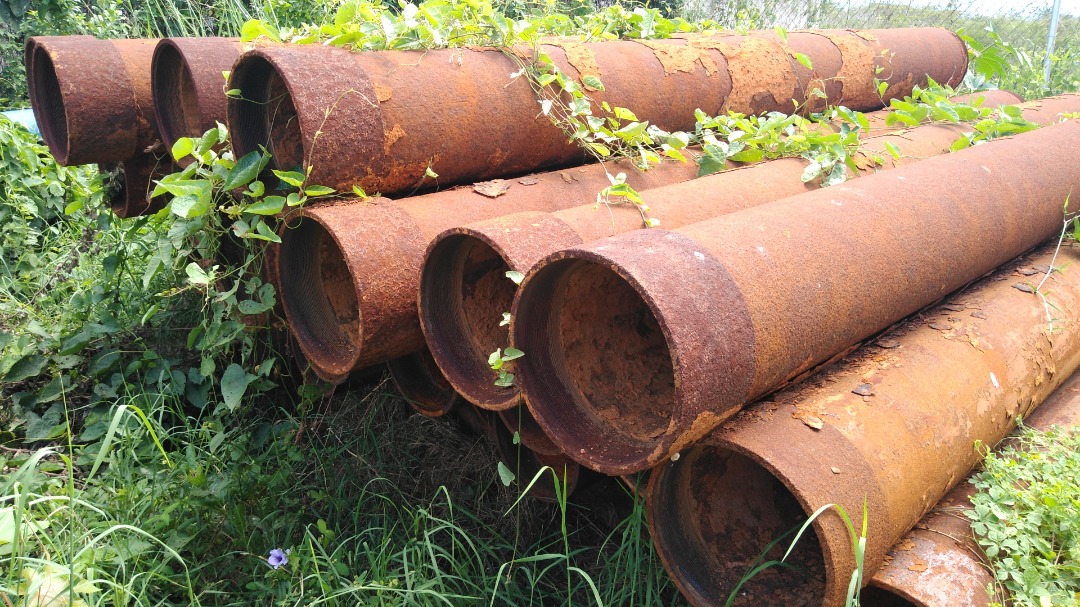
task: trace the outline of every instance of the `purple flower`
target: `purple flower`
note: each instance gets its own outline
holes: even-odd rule
[[[270,550],[269,556],[267,560],[269,565],[273,568],[276,569],[288,564],[288,551],[284,551],[278,548]]]

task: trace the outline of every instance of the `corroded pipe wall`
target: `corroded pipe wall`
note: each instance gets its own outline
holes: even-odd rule
[[[705,434],[749,402],[822,363],[875,332],[929,304],[1059,231],[1063,207],[1080,177],[1080,165],[1072,161],[1080,145],[1080,122],[1071,121],[676,229],[641,230],[571,248],[543,260],[520,287],[513,309],[512,343],[526,354],[515,362],[528,405],[551,438],[578,461],[603,473],[618,474],[654,466]]]
[[[697,445],[653,470],[649,497],[650,521],[658,551],[683,594],[696,606],[720,605],[768,543],[803,523],[809,514],[825,504],[840,504],[860,529],[865,499],[868,519],[865,572],[877,570],[889,549],[981,459],[973,441],[994,444],[1012,428],[1018,415],[1026,416],[1080,365],[1080,325],[1069,322],[1049,328],[1043,300],[1014,286],[1029,279],[1011,274],[1015,265],[913,319],[836,366],[743,411]],[[854,564],[850,537],[838,514],[830,510],[817,519],[788,560],[804,566],[809,578],[780,567],[750,581],[740,593],[752,605],[841,605]],[[1045,289],[1057,315],[1072,319],[1080,310],[1080,251],[1071,246],[1061,250]],[[1044,250],[1023,263],[1036,265],[1052,263],[1052,251]],[[782,556],[791,539],[783,539],[763,560]],[[1008,222],[1000,222],[1003,234],[1013,229]]]
[[[154,144],[157,138],[150,83],[150,66],[157,39],[99,40],[89,36],[38,36],[27,39],[24,55],[31,103],[44,140],[59,164],[66,165],[118,162],[130,159]]]
[[[552,210],[587,202],[609,183],[604,167],[593,165],[476,186],[507,190],[493,199],[467,187],[394,201],[380,198],[322,205],[304,210],[304,219],[282,230],[279,261],[280,297],[290,325],[303,352],[317,374],[325,380],[339,383],[355,370],[411,354],[425,346],[417,314],[417,291],[423,254],[431,238],[447,228],[503,214],[512,210]],[[634,188],[643,190],[690,179],[697,173],[694,164],[664,163],[644,173],[617,163],[608,165],[610,171],[625,171]]]
[[[166,153],[160,159],[156,153],[140,153],[120,163],[107,163],[100,165],[99,169],[110,174],[112,179],[105,187],[107,204],[118,217],[127,218],[155,212],[163,208],[170,196],[165,195],[154,198],[149,197],[154,187],[153,181],[161,178],[177,169]]]
[[[238,156],[264,145],[272,152],[277,169],[310,168],[310,181],[345,191],[358,184],[368,192],[394,193],[515,174],[584,161],[585,155],[542,115],[527,79],[509,77],[532,58],[532,50],[520,50],[523,58],[494,49],[454,49],[352,53],[344,49],[312,45],[257,49],[242,56],[232,70],[229,88],[240,89],[240,96],[229,101],[229,124]],[[576,79],[590,74],[603,80],[605,91],[589,91],[594,101],[632,109],[640,119],[669,130],[692,130],[697,107],[712,114],[728,111],[750,113],[793,110],[819,82],[854,109],[864,110],[882,106],[873,83],[878,63],[886,61],[882,37],[890,38],[889,95],[901,96],[929,75],[939,82],[958,83],[966,70],[967,55],[962,41],[944,29],[924,28],[907,30],[851,32],[841,30],[791,34],[785,46],[772,33],[755,36],[690,35],[669,40],[586,43],[567,41],[541,46],[559,68]],[[812,72],[795,60],[795,53],[805,53],[814,63]],[[436,182],[424,176],[429,167],[440,176]]]
[[[1005,604],[1004,597],[991,595],[986,589],[993,586],[993,577],[985,564],[985,556],[975,541],[965,511],[973,509],[970,500],[976,489],[966,480],[949,492],[906,536],[889,549],[889,558],[874,575],[863,594],[864,603],[870,605],[920,607],[984,607],[991,603]],[[1033,413],[1024,419],[1024,426],[1043,431],[1056,426],[1080,433],[1080,374],[1074,373]]]
[[[223,72],[229,71],[245,47],[239,40],[227,38],[165,38],[158,43],[153,55],[151,79],[155,117],[163,140],[168,150],[179,138],[200,136],[219,122],[225,123],[227,114],[226,80]],[[189,156],[180,163],[191,161]]]
[[[508,409],[522,403],[519,388],[494,386],[494,376],[486,362],[488,354],[509,344],[508,330],[500,326],[501,314],[509,310],[517,288],[504,274],[511,270],[525,273],[543,258],[562,249],[643,227],[640,211],[629,203],[601,208],[592,203],[551,213],[527,212],[503,216],[442,232],[428,247],[420,282],[420,320],[432,354],[451,385],[474,405],[493,410]],[[642,193],[642,197],[651,217],[659,218],[663,227],[669,229],[816,189],[817,182],[805,183],[800,179],[808,162],[799,158],[787,158],[756,166],[750,166]],[[867,172],[892,168],[946,152],[970,125],[924,126],[894,135],[866,139],[858,163]],[[1080,96],[1026,109],[1026,117],[1046,124],[1056,120],[1059,112],[1080,109]],[[1001,90],[984,95],[984,102],[992,106],[1022,102],[1016,95]],[[869,113],[875,128],[882,129],[887,111]],[[904,152],[897,160],[888,153],[889,144]],[[875,167],[871,157],[883,157],[884,165]]]

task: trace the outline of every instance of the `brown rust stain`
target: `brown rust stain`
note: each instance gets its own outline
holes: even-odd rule
[[[579,39],[570,37],[552,39],[544,42],[562,48],[566,56],[567,61],[579,74],[579,80],[589,75],[602,79],[601,71],[597,63],[595,54],[592,49]],[[587,90],[598,90],[593,88],[586,85]]]
[[[715,63],[708,56],[704,49],[694,46],[694,39],[689,39],[685,45],[679,45],[650,40],[635,40],[635,42],[652,50],[653,54],[663,67],[666,76],[680,72],[691,73],[696,69],[696,64],[701,64],[709,76],[717,70]]]
[[[798,82],[785,50],[778,42],[762,38],[745,38],[738,47],[722,51],[728,61],[728,69],[732,83],[731,93],[721,108],[721,112],[734,111],[744,113],[756,113],[778,106],[784,107],[796,96]]]
[[[873,82],[876,71],[875,60],[877,56],[876,46],[865,43],[866,39],[856,35],[834,34],[820,32],[821,35],[829,39],[838,49],[842,58],[840,72],[833,78],[841,84],[841,95],[839,99],[829,100],[836,104],[857,105],[874,104],[877,100],[877,92]]]

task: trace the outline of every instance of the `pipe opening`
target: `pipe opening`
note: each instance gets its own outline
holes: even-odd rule
[[[728,449],[710,446],[694,448],[684,452],[678,463],[665,465],[655,473],[650,493],[649,512],[655,543],[668,570],[684,594],[696,605],[723,605],[745,574],[758,564],[781,559],[807,515],[785,485],[765,468],[748,457]],[[802,536],[787,561],[792,567],[772,567],[751,578],[738,591],[735,605],[820,606],[824,598],[826,567],[815,529],[812,525]],[[781,538],[766,554],[760,554],[777,538]]]
[[[550,439],[532,415],[526,406],[521,405],[498,412],[500,418],[511,434],[515,432],[519,434],[521,444],[535,452],[548,455],[557,455],[562,454],[562,450]]]
[[[517,285],[504,275],[510,268],[495,249],[476,237],[465,235],[453,235],[440,240],[428,255],[421,283],[421,312],[431,351],[449,379],[470,401],[482,405],[516,399],[517,388],[494,386],[496,375],[487,363],[489,355],[497,349],[507,347],[509,340],[508,328],[500,325],[503,313],[510,311]],[[507,370],[513,371],[512,361]]]
[[[391,376],[401,395],[417,412],[432,417],[444,415],[456,402],[459,395],[446,380],[433,359],[429,350],[426,348],[418,352],[392,360],[387,363]]]
[[[232,138],[238,158],[263,146],[271,153],[270,168],[303,172],[304,156],[303,137],[296,108],[286,82],[272,63],[263,57],[253,54],[244,57],[234,68],[229,87],[240,90],[240,98],[231,98],[228,105]]]
[[[181,137],[200,137],[203,132],[202,116],[199,106],[198,93],[189,67],[182,53],[173,44],[162,44],[156,50],[153,61],[153,74],[152,78],[153,96],[158,119],[158,127],[165,143],[169,148]],[[181,163],[190,163],[191,157],[182,159]]]
[[[54,157],[60,165],[67,165],[70,152],[66,109],[63,96],[52,59],[45,49],[38,47],[33,50],[31,57],[32,67],[31,80],[33,84],[30,89],[35,116],[42,136]]]
[[[622,473],[621,467],[651,454],[664,440],[674,414],[676,394],[673,363],[665,338],[652,309],[629,281],[605,265],[577,259],[564,259],[550,263],[535,274],[519,296],[514,342],[526,354],[519,362],[529,406],[540,423],[567,453],[607,473]]]
[[[331,234],[312,217],[308,215],[297,227],[288,229],[283,235],[279,258],[279,268],[282,291],[280,295],[291,327],[306,356],[317,368],[342,375],[350,372],[358,356],[362,322],[353,277],[341,249]]]

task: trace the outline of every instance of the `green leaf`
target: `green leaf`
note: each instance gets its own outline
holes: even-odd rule
[[[306,176],[301,173],[293,171],[281,171],[276,169],[271,172],[283,182],[287,184],[298,188],[302,186]]]
[[[269,196],[264,199],[251,204],[244,208],[244,212],[257,215],[274,215],[281,212],[285,205],[286,198],[280,196]]]
[[[235,410],[239,405],[242,398],[251,382],[258,377],[248,373],[239,364],[231,363],[222,376],[220,383],[222,399],[226,407],[230,410]]]
[[[599,78],[593,75],[587,75],[583,77],[582,81],[585,86],[586,87],[592,90],[599,91],[603,91],[605,90],[604,86]]]
[[[172,146],[171,151],[173,158],[178,161],[190,155],[194,148],[194,143],[192,139],[187,137],[180,137]]]
[[[329,195],[335,193],[335,189],[324,186],[315,185],[304,188],[304,193],[306,196],[313,197]]]
[[[516,479],[516,475],[501,461],[498,461],[497,468],[498,474],[503,485],[507,487],[511,486]]]
[[[699,169],[697,175],[699,177],[713,174],[724,170],[728,167],[726,161],[718,159],[709,155],[703,155],[698,158],[698,163]]]
[[[249,234],[250,237],[280,244],[282,239],[263,222],[260,221],[256,226],[256,234]]]
[[[32,353],[24,356],[14,363],[5,376],[3,381],[10,383],[21,381],[39,375],[44,369],[48,361],[44,356]]]
[[[195,262],[191,262],[185,267],[185,271],[191,283],[197,285],[208,285],[211,280],[211,275],[206,272]]]
[[[515,284],[520,285],[524,278],[524,274],[518,271],[510,270],[505,273],[505,276],[514,282]]]
[[[899,160],[901,157],[901,152],[899,147],[890,141],[887,141],[883,144],[887,151],[895,160]]]
[[[252,151],[240,158],[235,165],[230,171],[222,186],[223,189],[230,190],[245,186],[254,180],[263,169],[268,161],[268,157],[264,157],[260,151]]]
[[[520,358],[524,356],[524,352],[515,348],[511,347],[507,347],[503,352],[502,359],[504,362],[514,360]]]
[[[795,52],[794,56],[797,61],[806,68],[813,71],[813,65],[811,59],[806,54]]]

